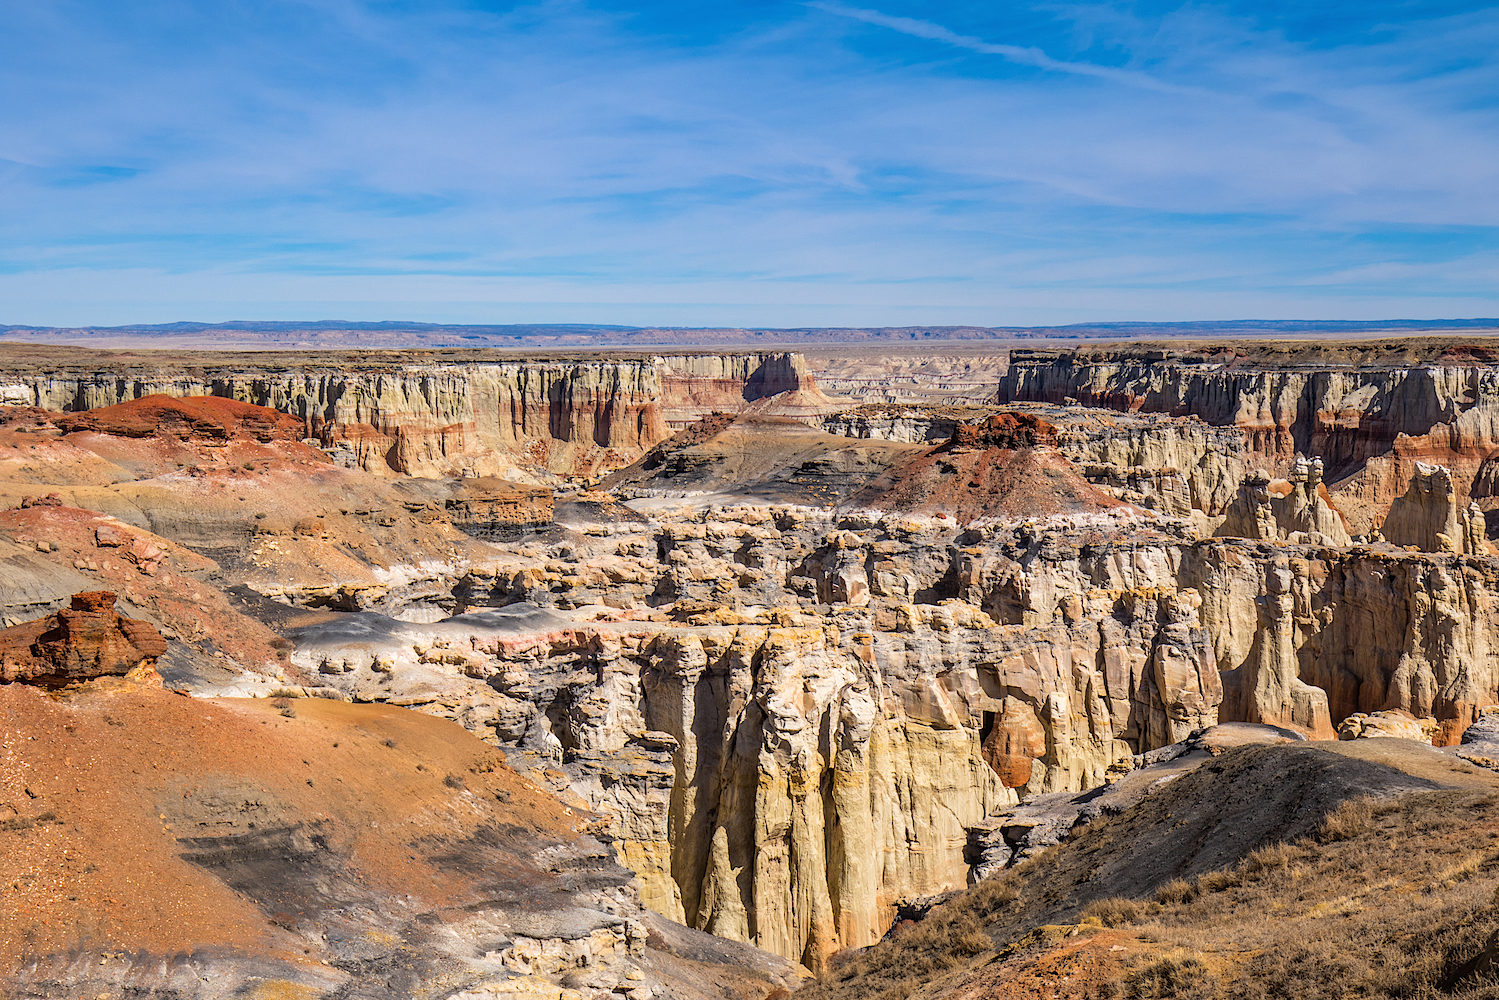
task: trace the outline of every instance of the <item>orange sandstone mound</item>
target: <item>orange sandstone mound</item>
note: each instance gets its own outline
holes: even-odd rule
[[[54,417],[54,423],[65,432],[88,431],[133,438],[168,435],[183,439],[221,441],[240,436],[250,437],[263,443],[275,440],[299,440],[304,436],[302,420],[272,409],[217,396],[177,397],[155,394],[110,406]]]
[[[950,440],[886,471],[853,496],[851,506],[950,517],[965,525],[982,519],[1013,520],[1134,509],[1083,479],[1065,456],[1055,450],[1056,430],[1046,421],[1029,413],[1000,413],[971,424],[959,424]]]

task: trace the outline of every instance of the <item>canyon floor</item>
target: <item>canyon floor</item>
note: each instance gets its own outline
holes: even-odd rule
[[[786,996],[1487,996],[1494,995],[1499,813],[1499,392],[1499,343],[1429,336],[1356,341],[1170,343],[998,349],[980,344],[663,353],[474,351],[164,352],[0,345],[0,754],[0,971],[14,996],[548,997],[559,1000]]]

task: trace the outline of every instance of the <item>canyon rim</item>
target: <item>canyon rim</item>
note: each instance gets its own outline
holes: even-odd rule
[[[1491,789],[1499,679],[1499,358],[1482,339],[1428,336],[1355,341],[1236,341],[1034,346],[522,354],[453,350],[238,353],[0,348],[0,677],[5,716],[3,926],[9,988],[18,996],[162,995],[689,997],[831,991],[884,974],[859,966],[983,897],[1172,799],[1182,817],[1247,782],[1304,782],[1306,801],[1263,790],[1252,837],[1205,860],[1221,830],[1118,895],[1142,897],[1314,832],[1348,802],[1446,788]],[[943,958],[913,989],[969,995],[967,958],[1056,955],[1080,944],[1021,940],[1045,919],[1096,938],[1083,898]]]

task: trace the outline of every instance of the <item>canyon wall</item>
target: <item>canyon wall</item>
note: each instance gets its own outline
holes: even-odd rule
[[[1372,530],[1422,461],[1441,464],[1452,470],[1459,498],[1465,500],[1484,460],[1499,448],[1499,368],[1478,364],[1454,349],[1412,363],[1381,359],[1375,347],[1349,350],[1350,357],[1328,362],[1284,352],[1137,348],[1015,351],[996,398],[1004,401],[1068,402],[1129,412],[1197,416],[1209,424],[1241,429],[1249,447],[1275,469],[1283,469],[1296,456],[1319,457],[1356,535]]]
[[[527,481],[552,472],[587,476],[626,464],[670,434],[667,419],[690,420],[715,409],[738,410],[754,400],[813,387],[801,357],[788,351],[726,355],[428,363],[363,356],[348,364],[321,363],[314,355],[293,367],[248,357],[215,363],[110,366],[115,370],[8,371],[0,375],[0,400],[60,411],[90,410],[154,394],[227,397],[277,410],[302,419],[307,436],[366,470],[419,476],[498,475]]]

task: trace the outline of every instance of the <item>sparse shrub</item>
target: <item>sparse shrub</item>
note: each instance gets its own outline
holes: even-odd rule
[[[465,781],[461,776],[449,773],[445,776],[443,780],[444,785],[450,788],[457,789],[461,789],[465,787]]]
[[[289,718],[297,718],[296,712],[291,707],[281,709],[279,714],[284,717]]]
[[[1123,1000],[1157,1000],[1162,997],[1177,1000],[1208,1000],[1218,995],[1215,980],[1208,968],[1196,957],[1179,958],[1166,957],[1128,975],[1124,981]]]
[[[1085,920],[1090,917],[1095,918],[1105,926],[1113,928],[1137,923],[1141,915],[1141,905],[1136,901],[1121,897],[1112,897],[1095,901],[1082,910],[1080,916]]]
[[[1238,887],[1243,884],[1243,878],[1238,872],[1231,870],[1221,870],[1203,874],[1195,881],[1195,887],[1198,893],[1215,893]]]
[[[397,746],[397,742],[393,739],[388,738],[384,741],[384,745],[389,748],[394,748]]]
[[[1300,849],[1292,845],[1281,843],[1276,843],[1252,852],[1240,862],[1238,869],[1241,874],[1249,876],[1262,876],[1266,873],[1287,868],[1293,860],[1300,856]]]
[[[1182,904],[1189,903],[1196,899],[1199,894],[1197,886],[1193,883],[1183,879],[1175,879],[1158,888],[1154,900],[1164,905]]]
[[[993,880],[981,883],[973,889],[973,900],[976,910],[986,915],[996,913],[1009,907],[1018,901],[1021,895],[1011,881],[1002,876]]]
[[[286,710],[291,708],[291,701],[285,697],[274,697],[271,702],[272,707],[282,710]]]
[[[1317,831],[1317,840],[1322,843],[1329,843],[1354,839],[1368,830],[1373,819],[1375,801],[1369,797],[1359,797],[1344,801],[1335,809],[1324,817]]]

